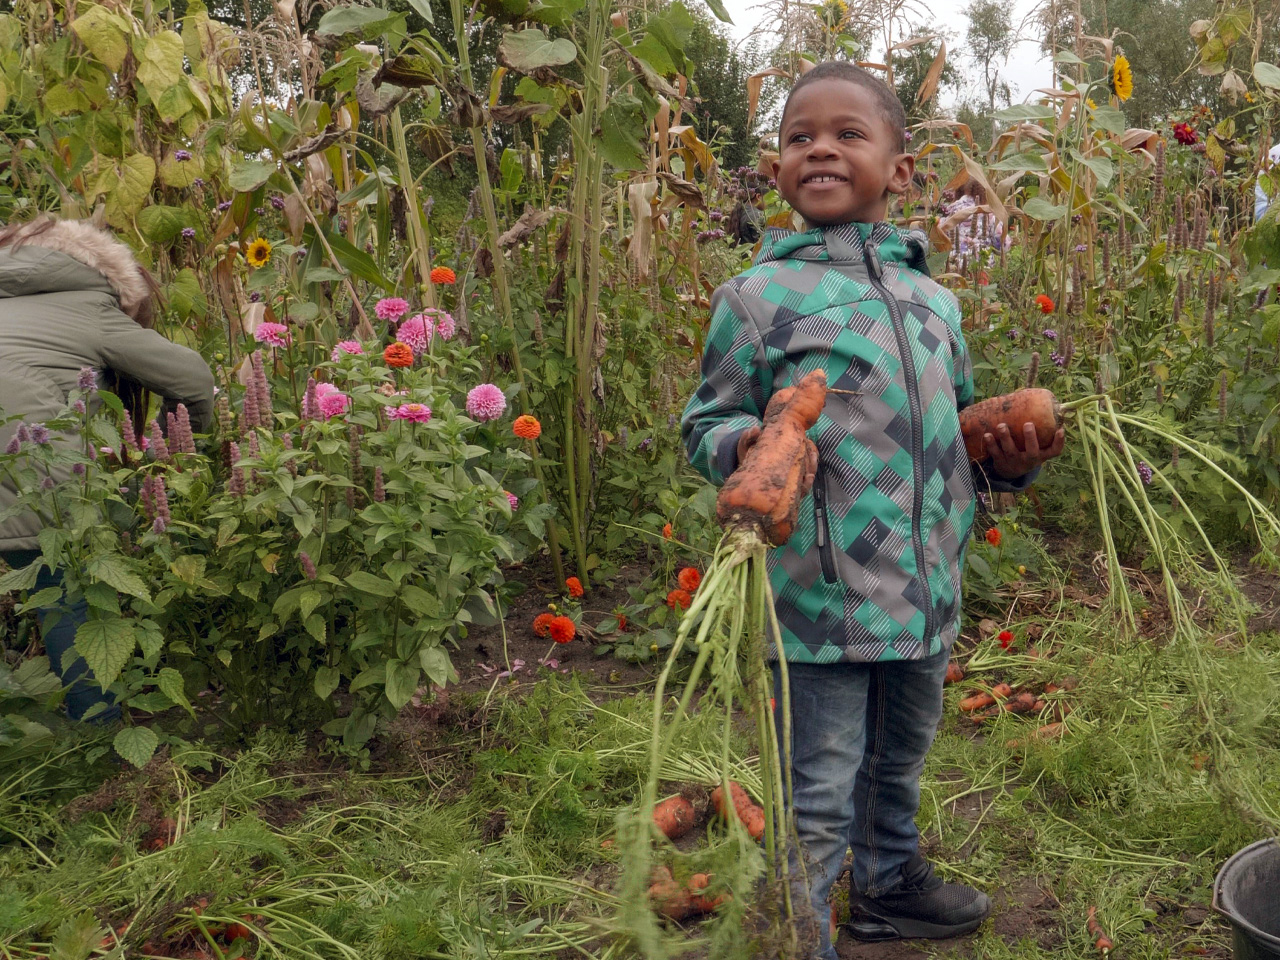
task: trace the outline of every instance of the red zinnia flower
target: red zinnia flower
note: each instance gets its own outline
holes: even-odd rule
[[[1040,294],[1035,298],[1035,302],[1044,314],[1049,314],[1054,312],[1055,308],[1055,303],[1050,297],[1044,294]]]
[[[701,576],[698,570],[692,567],[687,567],[680,570],[678,574],[678,582],[680,587],[691,594],[697,590],[701,581]]]
[[[672,609],[688,609],[692,602],[692,598],[689,592],[683,589],[675,589],[669,592],[666,601],[667,605]]]
[[[580,598],[585,594],[580,580],[576,577],[569,577],[566,581],[566,586],[569,596],[573,598]]]
[[[1190,146],[1198,142],[1198,133],[1188,123],[1182,122],[1174,123],[1172,128],[1175,138],[1180,144]]]
[[[537,418],[527,414],[517,417],[513,423],[513,434],[519,438],[532,440],[539,438],[542,428]]]
[[[1001,531],[996,527],[992,527],[987,530],[985,536],[988,543],[994,547],[999,547],[1001,543],[1002,537]]]
[[[436,267],[431,270],[429,276],[431,283],[441,285],[452,285],[456,283],[456,274],[450,267]]]
[[[573,620],[569,617],[561,615],[553,618],[549,625],[549,632],[555,643],[560,644],[570,642],[576,635],[576,626]]]
[[[626,615],[620,613],[616,615],[619,632],[626,632],[628,628],[628,619]]]
[[[1014,634],[1008,630],[1002,630],[997,636],[1002,649],[1008,649],[1014,639]]]
[[[542,637],[546,637],[550,635],[552,622],[556,619],[554,614],[544,612],[536,616],[533,622],[533,629],[536,636]]]
[[[414,359],[412,349],[406,344],[396,341],[385,348],[383,358],[387,365],[394,368],[406,368],[412,366]]]
[[[664,539],[672,540],[673,532],[672,524],[668,522],[663,526],[662,533]]]

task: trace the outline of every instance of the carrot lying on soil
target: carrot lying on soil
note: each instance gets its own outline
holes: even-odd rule
[[[967,452],[971,460],[982,461],[988,457],[984,436],[988,433],[998,437],[997,428],[1002,424],[1007,425],[1014,442],[1021,451],[1023,447],[1023,431],[1025,423],[1034,423],[1040,448],[1051,445],[1057,431],[1063,424],[1062,408],[1051,391],[1041,388],[1028,388],[988,399],[970,406],[960,412],[960,422]]]
[[[722,488],[717,500],[717,517],[724,527],[745,523],[757,525],[770,543],[777,546],[787,543],[795,529],[808,456],[807,430],[814,426],[822,412],[827,392],[825,371],[817,370],[807,375],[796,384],[778,391],[770,400],[765,412],[763,429],[757,441]]]
[[[656,804],[653,815],[655,826],[669,839],[676,839],[687,833],[696,820],[696,811],[692,803],[681,795],[676,795]]]
[[[1097,906],[1090,906],[1088,910],[1086,925],[1089,935],[1095,938],[1095,948],[1105,956],[1115,947],[1112,940],[1106,935],[1096,917]]]
[[[685,886],[674,879],[669,868],[661,867],[654,870],[654,881],[649,889],[648,894],[652,908],[661,915],[673,920],[682,920],[692,916],[711,912],[729,899],[727,894],[709,896],[703,893],[710,885],[710,874],[694,874]]]
[[[1008,683],[999,683],[991,688],[991,694],[998,700],[1004,701],[1013,695],[1013,689]]]
[[[747,830],[749,836],[754,840],[759,840],[763,837],[765,829],[765,820],[763,808],[756,804],[736,782],[730,781],[729,786],[734,812]],[[724,796],[723,785],[713,791],[711,797],[713,807],[719,815],[727,820],[728,814]]]
[[[972,713],[993,705],[997,702],[990,693],[978,693],[960,701],[959,708],[962,712],[968,713]]]
[[[949,661],[944,681],[944,686],[963,681],[965,674],[963,667],[958,663],[954,661]]]

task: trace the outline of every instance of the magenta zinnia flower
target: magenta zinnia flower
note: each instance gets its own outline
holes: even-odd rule
[[[331,354],[331,362],[338,362],[344,354],[351,355],[360,355],[364,353],[363,348],[360,342],[355,340],[345,340],[336,344]]]
[[[510,505],[511,510],[514,512],[518,509],[519,503],[519,499],[513,494],[508,491],[503,491],[505,492]]]
[[[289,342],[288,328],[283,324],[271,322],[263,322],[254,330],[254,337],[257,342],[266,344],[273,347],[286,347]]]
[[[425,423],[430,421],[432,413],[430,407],[420,403],[412,402],[403,404],[398,407],[388,409],[388,415],[389,419],[405,420],[416,423]]]
[[[483,422],[492,421],[502,416],[506,408],[506,400],[502,390],[495,385],[486,382],[474,388],[467,394],[466,407],[467,413],[471,418]]]
[[[345,394],[333,389],[320,396],[319,392],[317,387],[317,402],[321,415],[328,420],[346,413],[350,405],[350,398]]]
[[[410,307],[405,299],[397,297],[380,299],[375,306],[375,315],[382,320],[397,321]]]
[[[437,321],[437,330],[441,338],[446,341],[450,340],[454,336],[456,329],[456,325],[452,316],[448,313],[441,311]]]
[[[416,357],[426,352],[429,347],[433,332],[433,322],[425,313],[416,315],[400,325],[397,331],[397,339],[409,346]]]

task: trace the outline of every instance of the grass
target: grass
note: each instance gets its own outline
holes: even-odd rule
[[[87,792],[73,778],[84,776],[86,743],[0,784],[0,825],[9,835],[0,851],[0,958],[117,956],[326,958],[617,957],[630,955],[616,928],[617,854],[600,845],[643,789],[653,703],[643,694],[608,700],[572,679],[551,674],[532,684],[454,700],[438,723],[401,721],[375,774],[335,769],[296,738],[267,733],[234,758],[203,752],[177,754]],[[923,947],[926,954],[1021,958],[1095,955],[1084,922],[1090,905],[1126,957],[1165,957],[1200,951],[1225,956],[1226,928],[1207,912],[1213,876],[1225,857],[1253,839],[1277,833],[1280,793],[1280,635],[1203,634],[1171,641],[1117,637],[1112,614],[1049,598],[1010,626],[1020,640],[1007,652],[987,640],[971,658],[969,681],[1018,684],[1078,676],[1064,737],[1019,748],[1034,722],[1006,715],[977,728],[954,709],[968,682],[949,689],[947,715],[923,777],[920,824],[927,851],[947,877],[976,884],[997,896],[998,916],[967,944]],[[695,713],[663,774],[672,783],[715,781],[719,768],[719,719]],[[759,780],[743,740],[734,742],[734,769],[749,787]],[[226,942],[225,926],[238,921],[253,929],[253,941]],[[1033,624],[1045,631],[1035,646],[1048,657],[1028,657],[1024,638]],[[704,865],[717,854],[705,844],[687,857]]]

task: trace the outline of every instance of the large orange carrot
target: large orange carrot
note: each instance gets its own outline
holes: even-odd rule
[[[729,784],[732,808],[737,818],[743,823],[752,839],[758,840],[763,837],[765,829],[765,820],[763,808],[754,803],[739,784],[730,780]],[[722,818],[729,819],[729,806],[725,801],[723,787],[717,787],[712,793],[711,798],[714,809]]]
[[[967,453],[971,460],[978,461],[986,459],[985,433],[997,436],[998,425],[1006,424],[1018,449],[1023,448],[1023,428],[1026,423],[1034,423],[1039,444],[1043,448],[1052,444],[1056,432],[1063,424],[1062,408],[1050,390],[1039,388],[1029,388],[979,402],[960,411],[960,422]]]
[[[767,540],[775,546],[785,544],[790,538],[796,524],[807,459],[806,431],[817,422],[826,400],[826,374],[817,369],[794,385],[778,391],[766,407],[763,430],[758,440],[723,487],[717,499],[717,516],[723,527],[749,523],[758,526]]]
[[[696,811],[692,803],[682,796],[676,795],[657,804],[654,809],[654,823],[667,838],[673,840],[685,835],[696,820]]]

